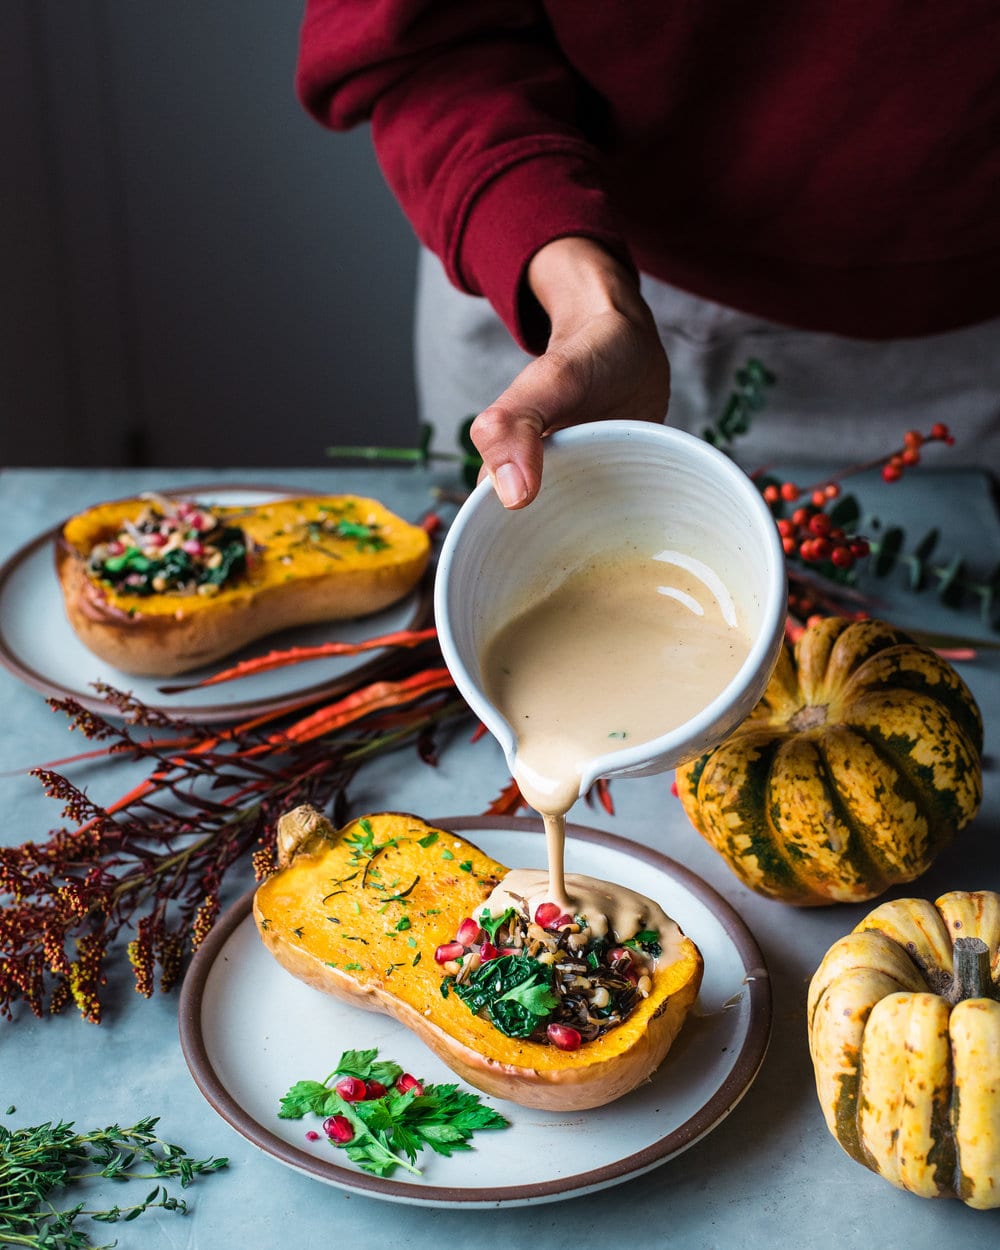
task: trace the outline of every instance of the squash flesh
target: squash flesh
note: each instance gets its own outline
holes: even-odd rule
[[[346,619],[380,611],[412,590],[425,571],[431,553],[427,532],[398,518],[375,500],[354,496],[306,496],[249,507],[228,506],[211,508],[218,521],[241,527],[252,550],[245,575],[223,585],[211,596],[170,592],[141,596],[107,584],[91,574],[86,565],[93,547],[115,536],[125,520],[134,521],[149,503],[141,498],[100,504],[67,520],[57,543],[56,565],[69,622],[88,648],[123,671],[138,675],[169,676],[212,662],[265,635],[293,626]],[[340,517],[373,527],[383,545],[364,547],[349,539],[312,538],[310,527],[325,519]]]
[[[442,970],[433,957],[437,946],[453,940],[460,922],[485,900],[508,869],[456,834],[433,829],[408,814],[383,813],[366,818],[377,846],[392,841],[367,864],[351,852],[362,825],[357,820],[337,835],[326,821],[298,810],[293,816],[299,832],[287,833],[279,871],[262,883],[255,896],[254,914],[263,942],[283,966],[310,985],[363,1008],[392,1015],[408,1027],[463,1078],[484,1091],[528,1106],[568,1110],[602,1105],[628,1092],[652,1073],[665,1056],[696,997],[701,982],[702,960],[693,942],[680,936],[675,959],[658,961],[652,992],[626,1021],[576,1051],[505,1036],[488,1021],[472,1013],[456,994],[441,995]]]

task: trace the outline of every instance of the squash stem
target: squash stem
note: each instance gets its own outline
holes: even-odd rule
[[[1000,1000],[1000,992],[992,979],[989,948],[983,940],[977,937],[962,937],[955,940],[953,950],[953,978],[948,998],[953,1005],[967,999],[980,998]]]

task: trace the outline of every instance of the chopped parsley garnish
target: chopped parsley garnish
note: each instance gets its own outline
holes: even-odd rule
[[[329,514],[329,509],[321,507],[320,511],[327,514],[317,519],[304,522],[304,538],[300,541],[309,543],[335,559],[342,558],[335,550],[331,550],[321,545],[328,539],[340,540],[352,543],[357,551],[362,552],[386,550],[390,543],[379,533],[379,525],[353,521],[343,516],[335,517]]]
[[[479,925],[487,934],[491,942],[495,943],[497,939],[497,932],[502,926],[507,925],[516,915],[515,908],[509,908],[494,918],[488,908],[484,908],[477,917]]]
[[[662,952],[662,948],[659,939],[660,935],[658,930],[642,930],[623,943],[624,946],[643,951],[654,959],[659,957]]]

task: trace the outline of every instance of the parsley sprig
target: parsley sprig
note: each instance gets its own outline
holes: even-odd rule
[[[352,1140],[340,1147],[363,1170],[383,1178],[392,1175],[399,1167],[417,1177],[423,1173],[414,1165],[419,1152],[426,1148],[446,1157],[472,1148],[468,1141],[477,1130],[508,1127],[508,1120],[481,1102],[478,1096],[453,1084],[423,1084],[402,1092],[393,1086],[404,1071],[398,1064],[378,1059],[378,1050],[346,1050],[332,1073],[324,1081],[302,1080],[291,1087],[281,1100],[278,1116],[287,1119],[299,1119],[311,1113],[324,1119],[336,1115],[347,1117],[355,1133]],[[386,1086],[385,1095],[348,1103],[333,1086],[347,1075]]]

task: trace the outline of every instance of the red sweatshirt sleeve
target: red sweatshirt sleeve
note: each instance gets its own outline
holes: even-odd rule
[[[524,273],[533,253],[550,240],[570,234],[589,236],[632,265],[601,184],[599,155],[577,125],[587,106],[586,91],[556,46],[539,4],[518,0],[307,0],[296,83],[301,102],[323,125],[343,130],[370,118],[378,159],[388,182],[421,241],[440,257],[452,282],[465,291],[488,298],[522,347],[542,351],[547,328],[534,302],[525,298]]]

